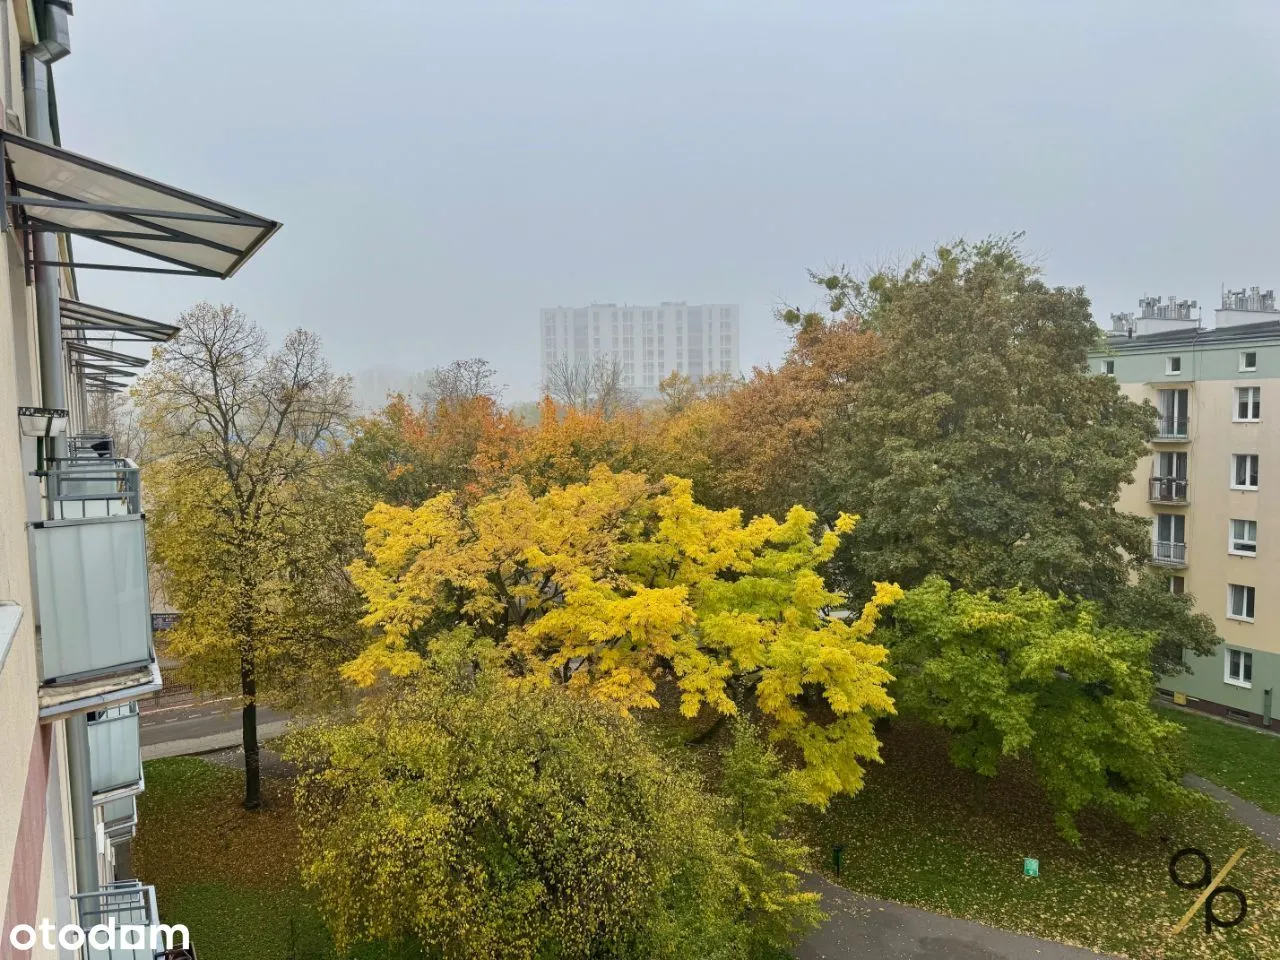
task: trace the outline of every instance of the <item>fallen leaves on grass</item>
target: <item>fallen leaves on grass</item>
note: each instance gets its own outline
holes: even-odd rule
[[[1079,819],[1085,840],[1077,850],[1057,837],[1050,807],[1028,770],[1013,765],[992,781],[955,769],[948,760],[944,737],[920,724],[898,720],[884,734],[884,765],[873,768],[861,794],[833,802],[826,814],[814,814],[807,835],[826,859],[823,866],[830,875],[833,845],[844,846],[841,882],[849,889],[1024,933],[1145,960],[1247,960],[1274,960],[1280,956],[1280,856],[1229,819],[1216,805],[1199,799],[1144,838],[1114,822],[1087,816]],[[1169,931],[1196,898],[1194,893],[1177,887],[1168,879],[1168,857],[1184,846],[1199,846],[1219,867],[1238,845],[1248,850],[1230,880],[1249,895],[1249,916],[1239,927],[1206,935],[1201,924],[1173,939]],[[1040,859],[1040,878],[1031,880],[1022,876],[1023,857]]]

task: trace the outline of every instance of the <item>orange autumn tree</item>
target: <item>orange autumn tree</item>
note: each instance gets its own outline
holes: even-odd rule
[[[417,504],[445,490],[458,491],[468,496],[480,496],[493,471],[492,464],[502,463],[516,447],[524,428],[510,413],[502,409],[495,398],[486,395],[414,404],[402,395],[396,395],[379,411],[356,421],[347,456],[351,471],[374,501],[401,504]]]
[[[822,503],[823,463],[831,438],[832,421],[856,402],[860,383],[880,358],[881,344],[876,334],[862,329],[855,318],[804,317],[782,366],[755,369],[748,380],[733,389],[683,403],[659,427],[665,468],[697,479],[699,494],[712,504],[740,506],[749,513],[769,513],[782,517],[792,503]]]
[[[515,442],[508,444],[506,436],[495,434],[481,444],[475,463],[480,485],[489,490],[497,490],[512,477],[519,476],[536,495],[556,486],[586,482],[595,466],[602,463],[615,471],[641,472],[657,476],[656,433],[653,413],[635,409],[624,409],[607,416],[599,409],[583,409],[560,406],[548,396],[540,403],[540,417],[537,425],[523,428]]]
[[[827,618],[824,611],[845,602],[818,574],[857,519],[842,513],[832,529],[819,528],[814,513],[795,505],[781,522],[767,515],[744,523],[740,509],[712,510],[695,502],[690,481],[671,476],[656,484],[636,473],[616,473],[599,464],[586,480],[537,495],[519,478],[502,490],[471,503],[454,493],[443,493],[414,508],[377,504],[366,518],[366,556],[349,568],[368,605],[363,623],[375,636],[363,653],[344,668],[346,678],[370,686],[381,674],[411,675],[421,668],[428,643],[446,631],[463,626],[494,640],[512,673],[534,684],[559,684],[625,712],[655,707],[658,680],[669,679],[680,690],[682,714],[692,717],[704,709],[728,716],[750,706],[765,719],[773,739],[792,747],[804,762],[790,774],[803,795],[816,804],[861,787],[864,761],[879,759],[873,718],[893,711],[884,648],[871,640],[880,612],[902,594],[895,585],[881,583],[856,619]]]

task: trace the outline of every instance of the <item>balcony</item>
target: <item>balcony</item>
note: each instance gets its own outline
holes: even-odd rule
[[[1188,482],[1185,478],[1175,477],[1151,477],[1150,481],[1149,494],[1149,502],[1165,504],[1186,504],[1188,500],[1189,487]]]
[[[143,781],[138,704],[134,701],[90,714],[88,725],[90,752],[90,777],[95,803],[101,803],[134,795],[143,791]]]
[[[152,642],[147,556],[137,468],[130,461],[108,457],[58,459],[37,474],[42,479],[45,519],[29,524],[40,627],[41,718],[108,706],[160,688],[160,679]]]
[[[1163,414],[1157,417],[1157,428],[1155,437],[1153,438],[1155,442],[1184,442],[1188,441],[1189,416],[1171,416]]]
[[[1187,544],[1183,542],[1154,540],[1152,544],[1152,553],[1151,562],[1156,565],[1174,568],[1181,568],[1187,566]]]
[[[68,450],[70,458],[81,458],[114,457],[114,443],[112,438],[106,434],[80,434],[67,437]]]
[[[110,884],[97,891],[71,895],[76,909],[77,925],[88,933],[93,927],[115,925],[114,945],[106,948],[94,946],[94,938],[90,936],[84,950],[84,960],[154,960],[168,958],[194,960],[195,955],[182,932],[162,925],[159,918],[154,887],[142,885],[139,881],[124,881]],[[127,926],[138,928],[126,934],[121,928]]]
[[[136,795],[130,795],[107,801],[103,805],[103,822],[104,832],[111,843],[119,843],[131,839],[136,833],[137,815]]]
[[[52,461],[50,468],[37,474],[44,479],[46,520],[92,519],[109,516],[141,514],[141,503],[139,470],[133,462],[125,458],[103,457],[72,457]]]

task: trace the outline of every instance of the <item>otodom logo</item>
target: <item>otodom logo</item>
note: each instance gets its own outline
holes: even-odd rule
[[[124,950],[150,950],[153,955],[178,958],[195,956],[191,951],[189,931],[184,925],[155,924],[151,925],[117,924],[114,918],[86,929],[75,925],[58,926],[48,919],[42,920],[38,925],[20,924],[14,926],[7,932],[8,945],[18,952],[32,952],[38,945],[47,950],[82,950],[86,945],[95,950],[109,951]]]
[[[1245,919],[1248,909],[1245,893],[1235,887],[1222,884],[1226,877],[1245,853],[1245,848],[1238,849],[1228,860],[1220,872],[1214,875],[1210,858],[1202,851],[1195,848],[1184,848],[1175,853],[1169,863],[1169,873],[1173,882],[1185,890],[1204,890],[1173,930],[1174,934],[1181,933],[1202,905],[1205,912],[1205,933],[1210,933],[1216,927],[1225,929],[1238,925]],[[1236,912],[1222,915],[1216,912],[1218,899],[1230,899],[1236,901]],[[1188,880],[1186,871],[1193,862],[1199,864],[1200,873]]]

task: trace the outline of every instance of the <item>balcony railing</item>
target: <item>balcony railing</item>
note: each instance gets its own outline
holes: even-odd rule
[[[67,438],[67,444],[70,458],[78,458],[114,457],[114,441],[109,435],[101,433],[86,434],[72,435]]]
[[[1154,540],[1152,546],[1152,563],[1159,565],[1173,567],[1186,567],[1187,555],[1187,544],[1183,542]]]
[[[45,520],[88,519],[141,513],[141,503],[139,470],[133,462],[124,458],[102,457],[54,459],[46,470],[37,472],[44,484]]]
[[[102,803],[104,832],[111,842],[118,843],[132,838],[136,834],[137,818],[137,809],[136,794],[122,797]]]
[[[140,792],[143,784],[138,704],[130,702],[91,714],[88,722],[90,753],[90,778],[95,799],[100,801],[107,797],[117,798],[121,795]]]
[[[1185,441],[1188,437],[1189,418],[1185,416],[1171,416],[1162,414],[1157,417],[1157,425],[1156,440],[1171,441]]]
[[[84,951],[85,960],[155,960],[167,957],[195,957],[194,951],[183,952],[177,948],[187,946],[181,932],[162,926],[159,918],[154,887],[142,885],[139,881],[123,881],[110,884],[95,892],[72,894],[77,914],[77,924],[87,933],[95,926],[109,926],[114,921],[114,945],[106,948],[94,946],[95,937],[89,936]],[[141,927],[141,931],[130,931],[143,941],[138,946],[125,946],[124,926]],[[127,942],[134,943],[134,938],[130,937]]]
[[[1189,483],[1185,478],[1171,477],[1151,477],[1150,482],[1149,501],[1154,502],[1175,504],[1188,502]]]
[[[143,516],[133,514],[92,519],[38,522],[29,527],[34,556],[41,629],[41,680],[45,683],[68,683],[134,669],[155,662],[151,633],[150,600]]]

